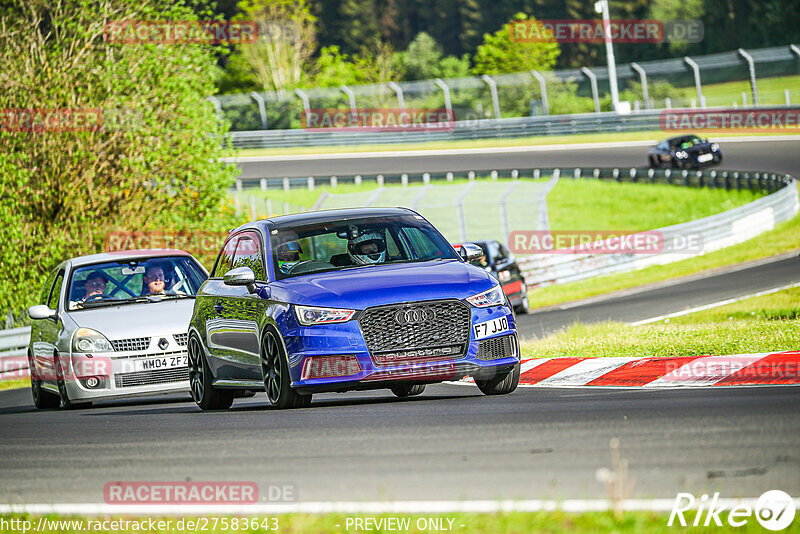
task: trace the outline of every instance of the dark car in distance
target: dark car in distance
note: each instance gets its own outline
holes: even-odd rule
[[[302,213],[252,222],[230,231],[208,280],[199,290],[189,328],[188,351],[189,380],[193,398],[201,409],[228,409],[237,390],[266,391],[269,402],[279,408],[307,408],[314,393],[386,388],[400,398],[422,393],[427,384],[470,377],[485,395],[510,394],[519,384],[520,354],[514,315],[508,300],[495,276],[469,263],[483,255],[479,246],[465,242],[459,254],[423,216],[404,208],[361,208]]]
[[[650,167],[655,168],[666,168],[685,169],[721,163],[722,155],[719,145],[696,135],[683,135],[663,140],[654,147],[650,149],[648,158]]]
[[[471,261],[472,264],[484,269],[498,279],[506,295],[517,313],[526,314],[529,310],[529,301],[528,292],[524,277],[514,257],[503,244],[495,240],[473,241],[474,244],[480,247],[484,254],[481,258]],[[455,250],[459,250],[461,245],[457,243]]]

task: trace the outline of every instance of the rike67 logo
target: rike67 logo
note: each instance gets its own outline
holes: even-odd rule
[[[714,493],[711,499],[706,494],[697,499],[691,493],[679,493],[676,498],[668,521],[668,526],[703,526],[707,527],[713,525],[721,527],[726,523],[731,527],[740,527],[745,525],[754,517],[763,528],[773,531],[783,530],[791,524],[795,517],[796,507],[794,500],[786,493],[780,490],[771,490],[762,494],[755,503],[733,501],[728,499],[720,500],[719,493]],[[722,512],[728,512],[726,517]]]

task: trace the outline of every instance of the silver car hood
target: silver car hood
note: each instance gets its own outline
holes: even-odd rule
[[[70,318],[80,327],[90,328],[103,334],[110,340],[151,336],[155,334],[177,334],[187,332],[195,301],[193,297],[192,298],[168,299],[159,302],[147,302],[97,308],[69,312]]]

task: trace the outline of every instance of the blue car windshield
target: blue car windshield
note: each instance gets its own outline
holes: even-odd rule
[[[174,256],[115,261],[85,266],[75,269],[72,274],[67,299],[68,310],[77,310],[124,303],[147,302],[164,298],[180,298],[193,297],[207,277],[193,259],[183,256]]]
[[[419,215],[378,217],[348,220],[280,228],[270,236],[276,278],[280,280],[294,276],[316,272],[331,271],[357,267],[439,260],[459,258],[451,246],[433,226]]]

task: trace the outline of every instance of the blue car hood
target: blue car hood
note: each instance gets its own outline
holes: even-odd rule
[[[498,282],[484,270],[457,260],[435,260],[426,262],[359,267],[337,271],[297,276],[270,284],[273,289],[272,298],[294,304],[355,309],[364,309],[372,306],[413,301],[453,298],[462,299],[489,289]]]

